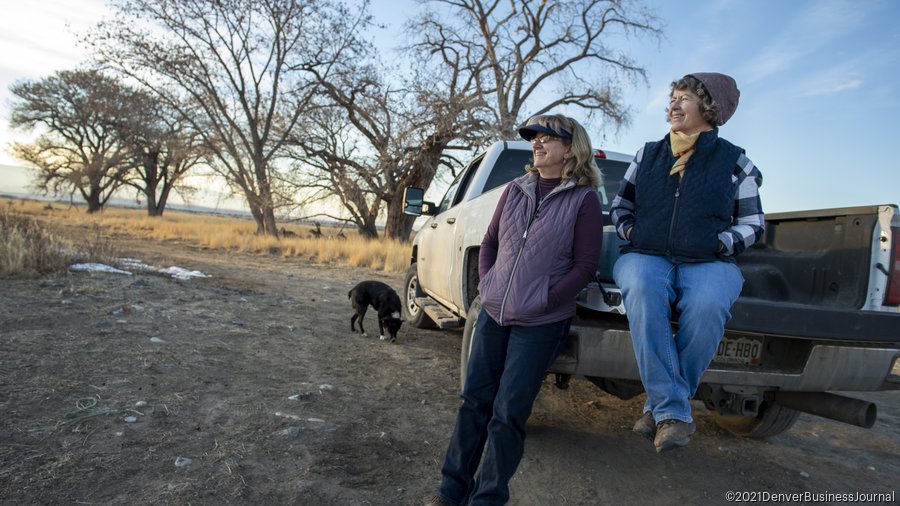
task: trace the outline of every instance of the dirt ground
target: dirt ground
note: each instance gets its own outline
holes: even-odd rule
[[[422,331],[404,325],[397,345],[350,333],[347,291],[361,279],[378,279],[400,289],[403,277],[359,269],[316,265],[303,259],[222,253],[182,244],[121,239],[122,254],[161,267],[178,266],[211,276],[182,282],[159,274],[72,273],[36,279],[0,280],[0,498],[2,504],[218,504],[417,505],[433,492],[458,402],[457,391],[460,331]],[[879,421],[869,431],[804,414],[792,431],[767,440],[743,440],[718,428],[700,404],[694,406],[699,432],[688,448],[657,456],[651,443],[629,432],[640,412],[643,396],[625,402],[607,395],[585,381],[576,379],[565,392],[546,382],[530,421],[525,457],[511,486],[513,505],[688,504],[725,504],[728,491],[769,493],[895,493],[900,479],[900,392],[860,393],[855,396],[879,402]],[[378,334],[372,314],[367,317],[370,334]]]

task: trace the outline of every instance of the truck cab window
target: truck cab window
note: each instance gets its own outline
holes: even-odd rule
[[[448,188],[438,208],[438,215],[451,207],[459,203],[471,179],[472,174],[474,174],[483,159],[482,155],[471,162],[455,179]]]
[[[628,167],[628,163],[606,159],[596,158],[594,159],[600,169],[603,176],[603,183],[599,190],[603,212],[608,213],[610,204],[614,199],[618,191],[620,183],[624,177]]]
[[[511,181],[517,177],[525,174],[525,166],[531,163],[532,159],[532,154],[530,150],[506,150],[501,153],[496,162],[494,170],[490,173],[483,190],[483,193]]]
[[[532,154],[530,150],[505,150],[497,159],[494,170],[490,174],[485,185],[484,192],[505,184],[517,177],[525,174],[525,166],[532,162]],[[617,193],[619,184],[628,168],[628,163],[600,158],[594,158],[603,175],[603,184],[599,190],[602,205],[604,212],[608,212],[609,206]]]

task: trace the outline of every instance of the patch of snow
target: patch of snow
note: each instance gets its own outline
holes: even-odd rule
[[[117,269],[108,265],[97,263],[78,263],[70,266],[69,270],[75,271],[92,272],[103,272],[117,274],[121,274],[130,276],[132,273],[128,271]]]
[[[302,419],[298,416],[293,414],[285,413],[278,411],[276,413],[275,411],[275,416],[282,417],[294,420],[299,420]]]
[[[173,266],[166,269],[159,270],[160,273],[167,274],[177,279],[186,280],[197,277],[204,278],[208,276],[199,271],[193,271],[185,269],[180,267]]]
[[[148,265],[137,259],[126,258],[116,260],[119,266],[126,270],[119,269],[105,264],[95,263],[82,263],[74,264],[68,268],[73,271],[102,272],[129,275],[134,274],[129,271],[151,272],[157,272],[161,274],[169,275],[173,278],[183,280],[189,280],[193,278],[204,278],[209,276],[199,271],[173,266],[164,269]]]

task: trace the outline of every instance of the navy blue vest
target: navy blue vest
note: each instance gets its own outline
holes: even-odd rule
[[[718,260],[735,261],[732,257],[718,255],[718,234],[732,225],[735,208],[735,194],[737,190],[737,161],[743,150],[718,136],[718,129],[700,133],[695,152],[688,162],[682,178],[668,173],[676,160],[672,153],[668,134],[663,140],[645,144],[642,161],[635,182],[635,219],[630,242],[623,247],[623,252],[633,251],[650,254],[668,256],[678,261],[689,262]]]

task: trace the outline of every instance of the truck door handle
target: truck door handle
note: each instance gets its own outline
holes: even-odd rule
[[[456,219],[451,217],[452,218],[447,218],[446,222],[449,224],[451,224],[455,223]]]

